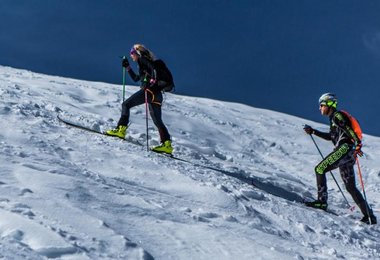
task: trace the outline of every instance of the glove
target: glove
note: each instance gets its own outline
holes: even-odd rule
[[[304,125],[304,128],[303,128],[306,133],[310,135],[312,135],[314,133],[314,129],[310,126],[308,125]]]
[[[122,61],[122,67],[126,68],[129,67],[130,64],[129,63],[128,59],[126,58],[125,57]]]
[[[149,82],[151,87],[152,86],[157,82],[157,81],[158,80],[152,78],[152,80],[151,78]]]
[[[363,152],[361,150],[362,146],[361,142],[360,144],[356,145],[354,153],[355,157],[356,156],[362,157],[363,156]]]

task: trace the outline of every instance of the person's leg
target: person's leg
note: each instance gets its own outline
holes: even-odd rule
[[[317,186],[317,191],[318,197],[317,195],[317,200],[324,203],[327,203],[328,198],[327,185],[326,174],[316,174]]]
[[[350,194],[355,202],[359,207],[364,216],[370,217],[374,215],[373,214],[372,209],[368,206],[361,193],[357,188],[356,186],[354,169],[352,164],[346,164],[339,167],[341,177],[344,182],[346,189]]]
[[[327,204],[328,196],[327,187],[326,172],[330,171],[339,167],[340,163],[347,155],[350,151],[348,144],[343,144],[335,149],[334,151],[329,154],[315,167],[315,171],[317,184],[317,201],[313,202],[308,206],[323,208],[327,208]]]
[[[153,104],[149,104],[149,108],[151,117],[159,132],[161,144],[168,140],[170,140],[170,135],[165,125],[162,120],[162,118],[161,105]]]
[[[141,89],[135,93],[122,103],[122,109],[121,116],[118,122],[118,126],[123,125],[123,126],[127,126],[129,124],[130,110],[131,108],[145,103],[145,94],[143,89]]]
[[[158,130],[160,135],[160,139],[161,143],[165,143],[164,142],[169,140],[170,142],[170,135],[165,125],[162,120],[162,109],[161,111],[163,97],[161,91],[155,91],[149,90],[147,91],[149,103],[149,110],[151,118]]]
[[[161,145],[160,145],[153,148],[151,149],[156,152],[163,153],[172,154],[173,149],[171,145],[171,138],[169,133],[165,125],[162,120],[162,113],[161,108],[162,98],[162,94],[160,91],[156,91],[152,92],[153,91],[148,91],[148,95],[149,93],[151,97],[151,100],[149,105],[149,109],[151,117],[154,123],[158,129],[160,136]]]
[[[145,100],[144,90],[141,89],[135,93],[130,97],[122,103],[122,112],[116,128],[114,129],[107,130],[105,133],[108,135],[117,137],[121,138],[125,138],[129,122],[130,108],[131,108],[135,106],[143,104]]]

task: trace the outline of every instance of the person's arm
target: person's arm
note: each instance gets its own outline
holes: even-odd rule
[[[321,138],[329,141],[332,140],[331,135],[329,132],[322,132],[312,128],[311,126],[307,125],[305,125],[304,128],[303,128],[306,133],[310,135],[314,134],[315,135]]]
[[[132,69],[129,63],[128,58],[125,57],[122,61],[122,65],[127,71],[133,81],[136,82],[140,80],[140,76],[135,73]]]
[[[140,80],[140,76],[135,73],[132,69],[132,68],[129,67],[129,71],[127,68],[127,71],[133,81],[136,82]]]
[[[318,130],[314,130],[314,135],[315,135],[323,139],[330,141],[332,140],[330,132],[322,132]]]

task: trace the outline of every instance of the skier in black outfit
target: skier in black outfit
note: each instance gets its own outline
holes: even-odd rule
[[[106,131],[106,135],[116,136],[121,138],[125,138],[127,128],[129,123],[130,111],[131,108],[145,103],[145,95],[147,95],[147,100],[149,107],[150,115],[160,134],[161,145],[152,148],[153,151],[171,154],[173,150],[171,143],[171,138],[167,129],[162,120],[162,116],[161,107],[163,99],[161,91],[165,86],[173,82],[166,82],[157,77],[157,73],[154,64],[154,56],[151,51],[150,51],[141,44],[135,44],[131,49],[130,53],[132,60],[138,63],[139,74],[135,73],[130,66],[127,58],[123,59],[122,65],[127,71],[134,82],[141,81],[141,89],[138,91],[123,102],[121,115],[116,128]]]
[[[330,132],[327,133],[319,131],[305,124],[304,131],[309,135],[313,134],[323,139],[332,141],[335,146],[334,151],[325,157],[315,168],[316,177],[317,181],[318,197],[316,201],[306,203],[307,206],[318,208],[326,210],[328,205],[327,202],[328,198],[326,177],[326,173],[334,169],[339,168],[341,177],[344,182],[346,189],[350,194],[355,202],[359,207],[364,216],[361,221],[368,224],[376,224],[377,220],[369,206],[356,186],[355,179],[354,165],[356,161],[356,156],[362,156],[361,146],[362,146],[361,142],[350,125],[350,121],[344,113],[336,110],[337,100],[335,95],[331,93],[326,93],[321,96],[319,100],[321,114],[329,117],[330,121]]]

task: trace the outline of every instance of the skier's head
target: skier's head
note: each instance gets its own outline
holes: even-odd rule
[[[337,99],[335,94],[331,93],[324,93],[319,99],[320,110],[323,115],[328,115],[335,110],[336,110],[337,106]]]
[[[144,57],[148,59],[153,61],[154,59],[154,54],[148,49],[143,45],[141,44],[136,44],[131,48],[130,53],[131,56],[134,61],[137,61],[138,58],[143,56]]]
[[[324,93],[319,99],[319,105],[323,105],[328,107],[332,107],[336,109],[337,105],[337,98],[335,94],[331,93]]]

